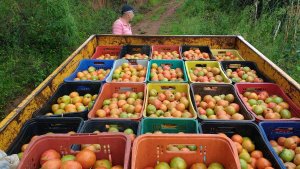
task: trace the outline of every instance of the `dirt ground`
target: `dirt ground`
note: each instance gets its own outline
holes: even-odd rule
[[[146,17],[140,22],[133,26],[133,33],[136,34],[141,34],[154,35],[158,34],[161,24],[163,24],[166,20],[167,18],[172,17],[173,14],[175,13],[176,9],[182,5],[184,1],[182,0],[172,0],[170,1],[162,4],[157,7],[153,10],[143,15]],[[150,18],[157,13],[160,8],[163,8],[161,7],[165,7],[166,10],[162,13],[158,20],[154,20]]]

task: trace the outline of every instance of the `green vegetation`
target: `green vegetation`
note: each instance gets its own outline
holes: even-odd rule
[[[300,41],[299,36],[300,32],[300,21],[296,6],[297,1],[286,1],[284,2],[279,0],[263,1],[259,1],[258,8],[254,5],[252,1],[226,0],[213,0],[209,1],[187,0],[185,2],[172,18],[160,28],[160,34],[201,34],[205,35],[214,34],[218,35],[225,34],[234,34],[241,35],[254,46],[276,64],[297,81],[300,82]],[[277,29],[280,21],[281,24],[277,32]]]
[[[0,61],[0,77],[1,81],[0,88],[1,95],[0,100],[0,119],[2,119],[10,108],[11,101],[18,97],[24,93],[28,94],[37,86],[75,50],[81,44],[92,34],[111,33],[111,25],[118,16],[118,11],[121,4],[113,4],[117,7],[111,6],[110,8],[94,9],[92,1],[82,1],[78,0],[70,1],[64,0],[36,1],[26,0],[22,1],[12,0],[3,0],[0,6]]]

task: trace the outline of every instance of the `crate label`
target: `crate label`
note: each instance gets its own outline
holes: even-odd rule
[[[214,87],[204,87],[203,90],[208,91],[217,91],[218,87],[212,86]]]
[[[273,132],[278,133],[285,133],[285,134],[289,133],[293,133],[294,132],[294,128],[292,127],[280,127],[275,129],[274,128]]]
[[[243,65],[239,64],[230,64],[229,63],[228,68],[239,68]]]
[[[76,91],[90,91],[92,89],[86,86],[78,86],[76,89]]]

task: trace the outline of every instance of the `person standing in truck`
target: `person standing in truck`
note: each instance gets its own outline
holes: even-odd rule
[[[126,4],[126,5],[123,6],[121,12],[122,16],[115,21],[112,27],[112,33],[118,35],[132,35],[132,31],[130,22],[131,22],[134,16],[134,9],[130,6]]]

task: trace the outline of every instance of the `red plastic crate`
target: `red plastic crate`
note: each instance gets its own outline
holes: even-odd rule
[[[126,119],[135,120],[139,121],[142,117],[144,109],[145,104],[146,86],[144,83],[105,83],[102,88],[102,90],[99,95],[92,109],[88,114],[88,118],[91,119],[107,119],[122,120]],[[119,92],[123,93],[127,91],[142,92],[144,92],[144,97],[143,101],[144,101],[142,110],[139,117],[137,118],[112,118],[106,117],[108,118],[102,118],[96,117],[96,111],[101,108],[105,99],[112,98],[113,93],[118,92]]]
[[[96,51],[93,55],[91,59],[96,59],[101,55],[103,55],[108,54],[117,56],[116,60],[117,59],[119,59],[121,50],[122,48],[122,46],[97,46],[96,49]]]
[[[247,109],[252,113],[256,120],[257,121],[296,121],[294,120],[300,121],[300,108],[296,106],[296,105],[284,92],[279,86],[273,83],[236,83],[235,86],[235,88],[240,98]],[[268,95],[276,95],[283,98],[283,101],[287,102],[289,105],[289,109],[292,115],[292,117],[296,117],[295,118],[287,119],[263,119],[258,117],[253,111],[249,110],[249,109],[240,95],[247,91],[255,92],[266,91],[270,94]]]
[[[101,144],[101,149],[96,154],[97,159],[107,159],[111,161],[113,165],[123,165],[124,169],[128,169],[130,168],[129,164],[131,147],[131,142],[129,137],[124,134],[119,133],[117,134],[77,134],[75,135],[57,134],[41,136],[37,139],[31,144],[29,146],[24,154],[22,159],[19,164],[18,169],[36,169],[40,168],[40,163],[39,165],[40,158],[43,152],[49,149],[53,149],[59,152],[63,155],[68,154],[76,154],[76,151],[72,150],[71,146],[75,144]]]
[[[180,46],[174,45],[153,45],[152,48],[152,52],[151,59],[154,59],[153,56],[154,51],[163,52],[168,52],[177,51],[179,55],[179,59],[182,59],[181,50]]]
[[[189,169],[193,163],[202,162],[208,164],[214,162],[218,162],[222,164],[226,169],[240,169],[240,166],[238,154],[234,144],[230,139],[223,136],[212,134],[203,134],[199,135],[195,134],[184,134],[180,135],[176,134],[170,134],[166,137],[165,135],[157,134],[147,134],[138,137],[134,142],[132,150],[132,159],[131,163],[132,169],[143,169],[147,167],[154,167],[159,162],[165,162],[169,163],[171,159],[175,157],[179,157],[183,158],[186,162]],[[169,144],[197,145],[197,150],[188,152],[171,152],[166,149]]]

